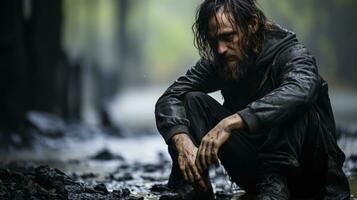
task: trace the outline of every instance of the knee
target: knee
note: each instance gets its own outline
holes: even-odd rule
[[[206,100],[208,95],[202,92],[194,91],[193,92],[189,92],[185,94],[183,101],[186,112],[190,111],[191,113],[194,109],[195,110],[202,107],[207,102]]]

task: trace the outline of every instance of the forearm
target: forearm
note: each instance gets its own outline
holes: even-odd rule
[[[209,63],[199,61],[196,65],[189,69],[186,74],[178,78],[164,93],[158,100],[155,106],[155,110],[156,124],[159,131],[164,138],[167,143],[171,141],[171,137],[180,132],[188,132],[189,121],[188,121],[185,110],[183,101],[186,94],[192,91],[200,91],[205,93],[209,93],[218,90],[220,87],[218,80],[216,76],[216,69]]]
[[[245,128],[245,123],[241,117],[238,113],[235,113],[223,119],[220,123],[223,127],[225,129],[230,132],[233,130],[239,130]]]
[[[245,128],[245,124],[242,118],[241,118],[239,114],[235,113],[223,119],[218,125],[229,132],[230,132],[233,130],[239,130]],[[182,132],[178,132],[180,133],[175,133],[171,138],[171,143],[175,145],[176,147],[179,146],[181,146],[177,144],[180,144],[188,142],[192,143],[192,141],[189,135],[186,134],[188,133]]]

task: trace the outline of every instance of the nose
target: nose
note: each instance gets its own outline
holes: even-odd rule
[[[217,49],[218,54],[222,54],[226,53],[228,49],[227,45],[223,42],[218,42]]]

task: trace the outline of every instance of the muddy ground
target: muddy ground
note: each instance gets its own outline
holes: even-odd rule
[[[166,149],[166,145],[154,130],[146,130],[147,134],[140,134],[134,137],[124,137],[127,133],[117,130],[80,124],[69,124],[57,126],[55,122],[51,126],[33,126],[20,134],[16,133],[0,134],[0,199],[106,199],[180,199],[179,196],[166,187],[171,165]],[[340,132],[342,133],[339,140],[339,144],[346,153],[347,159],[344,169],[349,177],[352,194],[357,196],[357,157],[356,146],[357,142],[355,128],[345,127]],[[211,169],[210,175],[214,191],[217,199],[240,199],[244,192],[234,185],[225,174],[224,168]],[[146,131],[137,130],[135,134]]]

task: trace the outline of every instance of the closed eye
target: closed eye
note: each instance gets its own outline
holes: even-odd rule
[[[237,32],[226,32],[228,33],[223,33],[218,35],[217,37],[219,41],[230,42],[232,42],[236,33]]]

